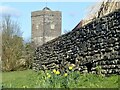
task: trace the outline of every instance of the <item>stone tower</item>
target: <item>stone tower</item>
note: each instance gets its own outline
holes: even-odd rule
[[[46,7],[44,8],[42,9],[44,10],[36,11],[32,12],[31,15],[32,31],[32,42],[36,45],[38,46],[44,44],[44,43],[53,39],[61,35],[61,22],[62,16],[60,11],[52,11],[50,8]]]

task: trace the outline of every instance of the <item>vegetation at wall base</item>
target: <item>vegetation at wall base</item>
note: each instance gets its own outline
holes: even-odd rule
[[[2,82],[3,88],[77,88],[75,87],[80,88],[118,88],[119,79],[118,81],[118,79],[119,75],[111,75],[108,77],[107,77],[103,75],[99,75],[87,73],[81,74],[81,73],[77,71],[71,72],[73,71],[67,72],[67,75],[61,74],[56,74],[49,70],[50,71],[44,71],[46,72],[42,71],[37,72],[30,70],[25,70],[23,71],[18,71],[8,72],[4,72],[2,73],[2,77],[3,81]]]

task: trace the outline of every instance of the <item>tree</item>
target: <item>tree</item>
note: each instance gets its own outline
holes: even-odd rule
[[[24,46],[23,43],[23,38],[21,36],[22,34],[20,30],[20,26],[19,26],[18,22],[13,21],[9,15],[5,16],[4,16],[2,20],[2,26],[1,24],[2,32],[2,66],[4,71],[10,71],[17,70],[15,69],[19,66],[17,64],[19,63],[17,63],[21,58],[22,60]]]
[[[29,42],[25,43],[25,56],[27,68],[31,69],[32,67],[33,60],[34,56],[34,48],[35,50],[33,43]]]
[[[0,60],[1,62],[2,52],[2,36],[0,31]]]

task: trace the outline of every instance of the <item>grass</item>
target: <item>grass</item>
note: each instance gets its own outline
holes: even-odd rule
[[[75,87],[80,88],[118,88],[118,77],[120,76],[116,75],[112,75],[108,77],[102,76],[103,75],[87,74],[81,74],[78,72],[68,72],[68,75],[66,76],[62,75],[58,75],[54,74],[50,71],[46,71],[46,73],[42,72],[44,71],[36,72],[35,72],[31,70],[25,70],[23,71],[6,72],[4,72],[2,73],[2,77],[3,81],[2,79],[3,88],[77,88]]]

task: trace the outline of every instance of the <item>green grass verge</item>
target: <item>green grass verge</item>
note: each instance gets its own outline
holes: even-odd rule
[[[78,72],[69,72],[67,76],[60,75],[56,75],[52,73],[50,72],[52,71],[48,71],[45,73],[42,71],[41,71],[38,73],[31,70],[24,70],[26,71],[21,71],[7,72],[3,72],[2,75],[2,83],[4,88],[118,88],[118,80],[119,82],[118,77],[120,76],[116,75],[112,75],[108,77],[102,76],[103,75],[87,74],[81,74]]]

